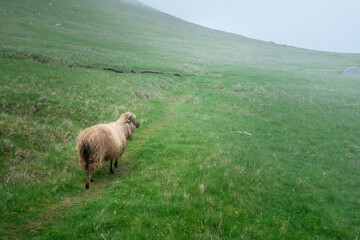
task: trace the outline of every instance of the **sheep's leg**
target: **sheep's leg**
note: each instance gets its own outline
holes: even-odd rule
[[[114,165],[115,168],[119,167],[118,166],[118,159],[116,159]]]
[[[110,172],[113,173],[114,173],[113,168],[113,160],[111,160],[110,163]]]
[[[93,178],[91,176],[91,178],[90,182],[94,182]]]
[[[89,189],[89,185],[92,178],[92,172],[89,168],[89,170],[87,170],[87,179],[85,188],[88,190]]]

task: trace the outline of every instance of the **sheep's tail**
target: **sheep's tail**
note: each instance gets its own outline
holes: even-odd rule
[[[91,157],[91,150],[90,146],[88,142],[83,142],[82,145],[80,153],[82,158],[85,162],[85,164],[84,166],[87,173],[87,179],[85,187],[87,189],[89,189],[89,185],[91,180],[92,180],[92,173],[93,171],[91,167],[92,162],[93,162],[90,157]]]
[[[89,166],[92,162],[90,159],[91,151],[90,145],[86,142],[85,141],[82,145],[81,152],[82,157],[85,162],[86,162],[85,169],[88,170]]]

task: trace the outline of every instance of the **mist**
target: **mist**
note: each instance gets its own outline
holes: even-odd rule
[[[141,2],[156,9],[187,21],[211,28],[228,32],[234,33],[259,40],[275,42],[281,44],[314,50],[335,52],[352,53],[360,53],[360,1],[356,0],[305,0],[299,1],[275,0],[271,1],[261,0],[169,0],[138,0]]]

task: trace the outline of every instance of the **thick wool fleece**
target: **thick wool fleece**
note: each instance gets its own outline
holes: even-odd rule
[[[127,145],[127,141],[131,140],[136,128],[140,124],[135,120],[136,116],[132,113],[129,112],[122,115],[117,121],[106,124],[95,125],[82,131],[79,135],[77,143],[77,149],[79,153],[79,163],[87,171],[87,176],[86,189],[88,189],[92,174],[95,171],[106,161],[110,161],[110,171],[112,171],[112,165],[113,161],[117,162],[117,160],[124,152]]]

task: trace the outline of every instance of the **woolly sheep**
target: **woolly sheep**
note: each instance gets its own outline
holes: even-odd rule
[[[127,145],[127,141],[132,139],[133,134],[140,124],[136,121],[136,117],[132,112],[128,112],[121,115],[117,121],[106,124],[101,124],[93,126],[82,131],[79,135],[77,143],[77,148],[79,155],[79,163],[85,170],[87,174],[87,179],[85,188],[89,190],[89,185],[92,180],[92,173],[98,169],[104,161],[110,161],[110,172],[114,174],[113,167],[113,161],[114,163],[114,167],[117,169],[118,159],[124,152]]]

